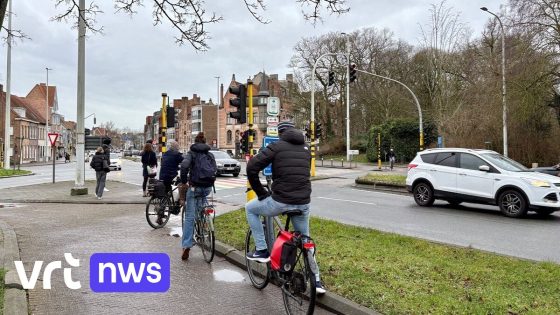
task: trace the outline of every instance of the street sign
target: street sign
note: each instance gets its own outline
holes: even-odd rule
[[[270,126],[268,127],[267,128],[267,136],[275,137],[278,136],[278,128],[275,126]]]
[[[279,113],[280,105],[280,101],[279,97],[268,97],[267,104],[267,111],[268,115],[278,115]]]
[[[266,135],[263,139],[263,148],[267,146],[271,143],[278,141],[280,139],[277,137],[273,137]],[[266,176],[271,176],[272,174],[272,165],[270,164],[264,169],[263,170],[263,175]]]
[[[268,116],[267,119],[267,125],[270,126],[277,126],[279,122],[278,116]]]
[[[359,150],[348,150],[350,155],[359,155]]]
[[[59,135],[58,133],[48,133],[48,136],[51,146],[55,146],[57,139]]]

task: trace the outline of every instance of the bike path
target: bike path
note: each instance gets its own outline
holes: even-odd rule
[[[0,219],[12,226],[17,235],[21,258],[29,276],[35,261],[40,260],[46,263],[61,260],[65,268],[64,253],[72,253],[73,257],[80,259],[80,266],[72,269],[73,280],[81,280],[81,289],[73,290],[65,288],[62,269],[53,271],[51,291],[41,288],[44,279],[41,275],[35,289],[29,291],[29,311],[33,314],[237,314],[285,314],[280,289],[272,285],[260,291],[252,287],[245,271],[235,266],[218,255],[210,265],[204,261],[200,249],[194,248],[188,261],[183,263],[180,258],[180,238],[174,236],[179,220],[172,220],[164,229],[154,230],[146,224],[143,207],[134,205],[112,204],[85,204],[78,206],[74,204],[41,204],[31,203],[14,207],[0,208]],[[94,293],[89,287],[89,259],[91,255],[100,252],[166,252],[171,260],[171,287],[167,293]],[[316,308],[316,314],[330,314],[325,310]]]

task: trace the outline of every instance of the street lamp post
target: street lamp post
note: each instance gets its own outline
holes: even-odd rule
[[[46,82],[46,115],[45,136],[45,161],[48,161],[48,147],[47,143],[49,128],[49,78],[49,71],[54,69],[46,67],[46,75],[47,73]]]
[[[506,94],[506,90],[505,67],[505,34],[503,25],[501,20],[499,16],[490,11],[485,7],[481,7],[480,9],[494,16],[498,21],[500,26],[502,38],[501,40],[502,48],[502,53],[501,51],[502,59],[501,65],[502,71],[502,93],[503,115],[503,155],[507,157],[508,155],[508,148],[507,125],[507,117]]]
[[[10,141],[11,107],[11,61],[12,31],[12,1],[9,1],[8,16],[8,22],[7,53],[7,76],[6,83],[7,91],[6,89],[5,111],[5,115],[4,148],[4,159],[3,168],[9,169],[10,163]]]
[[[215,77],[217,80],[217,91],[218,95],[217,104],[217,127],[216,131],[217,131],[216,139],[217,139],[216,145],[216,149],[219,149],[220,136],[219,121],[220,117],[219,112],[221,103],[220,86],[220,76],[215,76]]]

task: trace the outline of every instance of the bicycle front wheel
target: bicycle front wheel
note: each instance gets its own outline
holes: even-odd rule
[[[270,278],[270,263],[262,263],[255,261],[250,260],[246,258],[246,266],[249,277],[253,286],[258,289],[262,289],[266,287],[269,282]],[[249,228],[246,235],[245,246],[245,254],[252,252],[256,250],[256,246],[253,238],[251,229]]]
[[[198,244],[202,250],[203,256],[206,262],[210,263],[213,259],[215,252],[215,237],[214,232],[213,221],[214,209],[211,207],[206,207],[202,209],[197,221],[197,227],[196,231],[199,235],[198,240]]]
[[[146,207],[146,218],[148,223],[152,228],[156,229],[161,228],[166,225],[169,220],[169,202],[168,198],[151,197],[149,201],[147,202]]]
[[[287,314],[291,315],[296,314],[313,314],[315,305],[316,291],[316,281],[315,276],[312,272],[307,257],[307,253],[300,248],[297,249],[297,257],[293,271],[285,276],[285,281],[282,286],[282,291],[284,304]]]

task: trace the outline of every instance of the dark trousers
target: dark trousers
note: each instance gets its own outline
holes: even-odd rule
[[[95,192],[96,190],[96,196],[101,197],[102,197],[105,185],[106,178],[106,174],[108,174],[104,171],[96,171],[97,184],[96,187]]]
[[[142,188],[143,186],[143,191],[146,191],[147,183],[149,178],[148,176],[144,176],[143,183]]]

